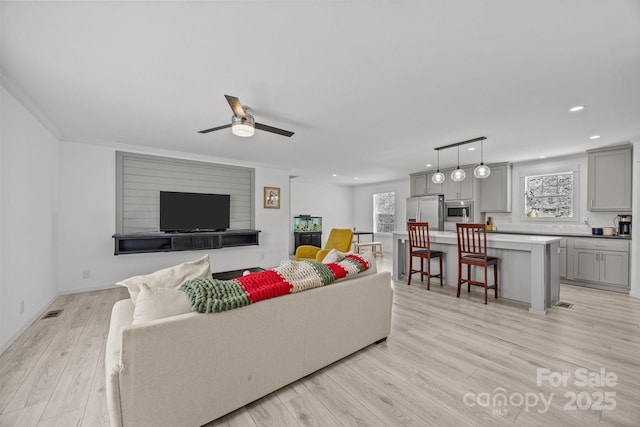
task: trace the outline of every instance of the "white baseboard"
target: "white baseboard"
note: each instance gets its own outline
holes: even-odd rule
[[[111,285],[105,285],[94,287],[75,289],[60,290],[58,295],[65,295],[85,292],[96,291],[111,289],[117,288],[122,286],[117,286],[113,284],[109,284]]]
[[[2,354],[10,345],[14,343],[21,334],[25,332],[28,327],[32,325],[32,323],[39,319],[45,312],[49,307],[62,293],[59,292],[48,302],[44,305],[42,309],[40,310],[19,329],[7,342],[0,345],[0,354]]]

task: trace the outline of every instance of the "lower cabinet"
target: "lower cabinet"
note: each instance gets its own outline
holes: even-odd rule
[[[572,263],[572,271],[568,278],[575,280],[592,283],[596,287],[624,292],[629,292],[629,242],[620,240],[589,238],[574,238],[569,246],[568,245]]]
[[[574,249],[574,279],[579,280],[584,280],[622,286],[629,286],[629,274],[628,253],[623,252],[605,251],[599,251],[587,249]]]
[[[304,245],[309,245],[319,247],[321,247],[321,242],[322,232],[294,232],[294,252],[299,246]]]

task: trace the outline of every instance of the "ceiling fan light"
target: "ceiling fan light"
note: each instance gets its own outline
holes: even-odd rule
[[[432,176],[432,182],[436,184],[440,184],[444,182],[445,180],[445,175],[441,172],[439,170],[434,174]]]
[[[232,126],[232,133],[237,136],[244,137],[249,137],[254,135],[255,131],[254,127],[251,126],[246,124],[235,124],[233,125]]]
[[[465,171],[461,169],[458,166],[458,168],[454,170],[451,174],[451,179],[455,182],[459,182],[464,180],[466,176],[466,175]]]
[[[477,178],[482,179],[486,178],[490,175],[491,171],[489,167],[483,163],[479,164],[474,170],[474,176]]]
[[[232,118],[232,133],[237,136],[244,137],[248,137],[253,136],[255,132],[253,116],[247,113],[245,118],[234,116]]]

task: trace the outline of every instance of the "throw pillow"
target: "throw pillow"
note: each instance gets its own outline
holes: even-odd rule
[[[177,315],[192,312],[188,296],[181,290],[170,288],[150,288],[146,283],[142,283],[137,298],[137,302],[134,309],[132,325]]]
[[[337,263],[337,254],[335,249],[331,249],[327,254],[322,261],[323,264]]]
[[[342,252],[338,251],[335,249],[331,249],[322,261],[322,263],[326,264],[335,263],[339,262],[343,260],[347,254],[347,253]]]
[[[116,285],[127,287],[133,304],[135,305],[140,289],[141,283],[146,283],[149,288],[169,288],[178,289],[182,283],[188,280],[199,278],[211,278],[211,271],[209,261],[209,256],[206,255],[197,260],[183,263],[175,266],[159,270],[150,274],[135,276],[122,281],[117,282]]]

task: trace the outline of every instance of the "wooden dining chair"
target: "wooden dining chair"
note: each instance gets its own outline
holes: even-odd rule
[[[456,223],[458,250],[458,274],[457,297],[460,297],[460,293],[462,284],[467,283],[469,293],[472,285],[484,287],[485,304],[487,304],[487,295],[488,289],[494,288],[495,298],[498,299],[498,264],[499,258],[493,257],[487,255],[486,233],[486,228],[485,224],[480,224],[468,223],[464,224]],[[484,281],[471,280],[471,267],[482,267],[484,270]],[[488,285],[488,267],[493,264],[494,282],[492,285]],[[467,265],[467,278],[462,278],[462,265]]]
[[[407,226],[409,238],[410,250],[410,259],[408,285],[410,285],[412,274],[419,272],[421,281],[423,281],[424,276],[427,276],[427,289],[430,290],[430,281],[432,277],[440,277],[440,286],[444,285],[442,276],[443,268],[443,252],[431,250],[430,246],[429,225],[427,222],[408,222]],[[431,258],[439,258],[439,274],[431,274]],[[420,269],[413,269],[413,261],[414,257],[420,258]],[[425,272],[424,268],[424,261],[427,260],[427,268]]]

